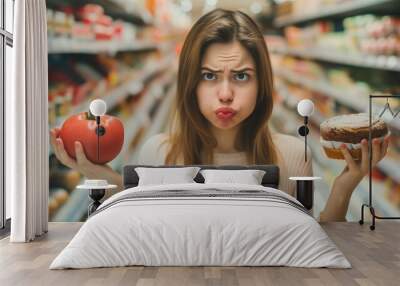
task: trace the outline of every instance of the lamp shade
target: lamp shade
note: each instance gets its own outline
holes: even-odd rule
[[[89,108],[91,113],[95,116],[101,116],[105,114],[107,109],[107,106],[105,101],[100,99],[95,99],[90,103],[90,107]]]
[[[314,105],[312,101],[308,99],[304,99],[300,101],[297,106],[297,110],[300,115],[304,117],[312,115],[314,111]]]

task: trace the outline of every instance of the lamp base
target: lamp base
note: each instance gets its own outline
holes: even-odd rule
[[[89,192],[89,196],[93,201],[88,207],[88,217],[97,210],[101,203],[100,200],[104,197],[105,193],[105,189],[90,189]]]
[[[296,181],[296,199],[308,210],[311,215],[312,211],[314,199],[314,192],[313,181],[321,179],[321,177],[291,177],[288,179],[295,181]]]
[[[313,181],[311,180],[297,180],[296,183],[296,196],[297,200],[301,202],[307,210],[311,210],[313,206],[314,197],[313,190]]]

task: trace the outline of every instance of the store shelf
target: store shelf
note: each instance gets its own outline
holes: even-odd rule
[[[162,105],[153,120],[151,125],[147,130],[145,134],[138,144],[140,147],[144,144],[148,138],[161,132],[167,121],[172,106],[176,91],[176,83],[170,89],[162,103]],[[136,149],[132,154],[127,162],[130,164],[136,164],[140,150],[141,149]]]
[[[291,82],[305,87],[313,91],[321,93],[327,96],[332,97],[337,100],[341,103],[351,108],[360,112],[363,112],[367,106],[367,102],[364,103],[364,107],[360,102],[360,99],[362,99],[363,94],[359,94],[346,90],[342,90],[338,88],[335,88],[329,84],[323,81],[309,78],[303,76],[291,71],[284,69],[280,68],[274,70],[275,75],[279,76]],[[365,98],[367,98],[364,94]]]
[[[48,43],[48,54],[75,53],[84,53],[95,54],[105,52],[112,54],[122,51],[136,51],[153,50],[158,48],[158,44],[153,42],[145,41],[102,41],[82,40],[66,38],[49,38]]]
[[[391,158],[387,156],[385,158],[381,160],[378,164],[378,166],[383,172],[389,176],[399,184],[400,184],[400,163]]]
[[[302,49],[286,47],[273,47],[269,49],[272,53],[276,53],[286,55],[299,57],[307,59],[317,60],[346,65],[383,70],[389,71],[400,72],[400,57],[396,56],[388,56],[382,55],[378,56],[374,55],[368,55],[349,53],[344,53],[338,52],[334,50],[329,50],[322,48],[312,48]]]
[[[279,68],[274,70],[275,75],[279,76],[291,82],[305,87],[311,90],[325,95],[333,98],[339,102],[359,112],[364,112],[368,113],[368,95],[356,93],[349,90],[343,90],[332,85],[322,80],[317,80],[305,77],[300,75],[296,73],[282,68]],[[394,119],[387,113],[382,118],[392,127],[400,130],[400,120]],[[373,107],[373,112],[380,110],[382,109],[379,106],[375,105]]]
[[[313,165],[314,175],[324,178],[323,180],[317,180],[315,183],[315,198],[320,197],[319,201],[315,200],[315,205],[322,211],[329,196],[332,185],[336,175],[341,172],[340,166],[335,166],[333,173],[329,166],[321,164],[321,157],[323,162],[327,161],[323,154],[320,152],[314,152],[313,156],[314,160]],[[348,206],[348,211],[345,218],[349,221],[358,221],[360,217],[360,212],[361,206],[365,201],[365,197],[363,193],[365,191],[357,187],[354,191]],[[318,141],[314,139],[310,141],[310,148],[313,150],[319,150],[320,146]],[[320,155],[317,159],[317,154]]]
[[[59,209],[51,220],[51,221],[56,222],[72,222],[81,221],[82,217],[84,217],[91,200],[88,195],[88,190],[76,190],[70,193],[69,198],[65,204]]]
[[[308,138],[308,143],[313,155],[313,162],[317,164],[321,168],[332,174],[332,178],[340,173],[344,166],[344,161],[329,159],[323,154],[322,148],[316,135],[311,134]],[[381,183],[373,181],[373,205],[385,216],[400,216],[400,209],[397,208],[385,198],[385,188]],[[361,182],[356,188],[353,193],[351,201],[352,209],[357,211],[357,204],[355,207],[355,202],[362,202],[358,205],[360,213],[361,209],[361,204],[368,202],[368,196],[369,192],[368,183],[368,176],[365,176]],[[277,113],[284,117],[289,125],[288,132],[295,136],[297,135],[297,125],[293,122],[298,122],[299,127],[302,123],[301,118],[297,117],[294,111],[281,107],[273,108],[278,111]],[[399,168],[399,164],[388,158],[383,159],[377,166],[381,168],[383,164],[389,171],[388,175],[395,178],[398,178],[400,173]],[[358,214],[353,213],[350,217],[357,217]],[[326,181],[327,185],[333,183],[329,181]],[[327,176],[323,176],[324,180],[327,180]],[[327,196],[327,194],[320,194],[323,196]],[[323,192],[326,189],[322,189]]]
[[[329,196],[330,190],[330,182],[325,175],[326,173],[326,164],[324,164],[326,160],[319,160],[319,154],[323,155],[319,151],[321,147],[316,144],[315,140],[309,140],[309,146],[312,153],[313,161],[313,172],[315,176],[319,176],[323,178],[323,180],[319,180],[315,182],[315,188],[316,192],[314,198],[314,211],[313,213],[314,217],[318,217],[320,212],[322,211]],[[288,109],[281,106],[274,106],[274,112],[273,116],[277,116],[279,118],[284,119],[285,124],[277,126],[272,125],[274,130],[283,133],[290,134],[298,138],[297,129],[302,123],[301,121],[301,117],[297,117],[294,111]]]
[[[124,125],[126,131],[124,143],[123,147],[118,157],[111,162],[109,164],[111,168],[117,171],[121,170],[124,163],[123,159],[127,153],[131,142],[136,135],[139,129],[148,119],[148,114],[157,98],[164,96],[160,87],[160,83],[154,83],[135,109],[134,114]],[[61,207],[52,220],[53,221],[80,221],[87,211],[87,208],[90,202],[87,192],[80,190],[74,190],[71,194],[70,199]],[[165,110],[164,106],[160,111],[161,115],[166,116],[169,109]]]
[[[298,98],[292,95],[289,91],[286,85],[278,82],[277,84],[276,82],[276,89],[281,97],[283,98],[285,103],[289,108],[293,109],[297,109],[298,104],[301,99]],[[314,113],[310,116],[310,120],[315,124],[319,126],[326,118],[316,109],[314,109]]]
[[[313,171],[315,176],[319,176],[323,178],[323,180],[319,180],[315,182],[315,191],[316,189],[315,197],[314,216],[318,217],[320,212],[322,211],[329,196],[334,177],[331,169],[330,163],[321,151],[321,147],[318,141],[309,135],[308,143],[313,155]],[[285,123],[274,128],[281,132],[292,134],[294,136],[298,137],[297,132],[297,128],[302,124],[301,119],[297,117],[295,111],[285,108],[276,106],[274,108],[277,113],[285,119]],[[363,199],[356,195],[353,195],[349,204],[349,210],[346,216],[349,221],[358,220],[357,214],[359,209],[363,202]],[[356,189],[355,194],[359,193]],[[298,125],[294,123],[298,121]]]
[[[110,110],[123,100],[126,96],[140,92],[143,89],[145,80],[150,77],[154,74],[160,72],[165,69],[171,64],[172,58],[167,58],[161,62],[155,63],[150,64],[148,68],[144,71],[137,77],[117,87],[113,90],[101,98],[105,101],[107,105],[107,109]],[[94,98],[90,98],[84,102],[74,107],[68,115],[62,117],[58,117],[56,124],[49,127],[52,128],[61,126],[66,119],[73,114],[76,114],[84,111],[88,111],[90,103]]]
[[[365,13],[372,13],[376,11],[395,11],[394,8],[399,7],[399,0],[354,0],[352,1],[347,1],[339,4],[325,5],[325,8],[320,8],[317,12],[307,13],[307,12],[297,15],[292,15],[282,16],[277,18],[274,23],[276,27],[283,27],[289,25],[295,24],[299,24],[315,20],[338,17],[345,17]]]
[[[167,82],[161,83],[161,84],[157,82],[152,85],[147,93],[143,97],[141,101],[135,109],[134,113],[130,119],[124,124],[125,135],[124,144],[120,153],[118,157],[110,163],[111,168],[115,170],[122,170],[123,164],[125,164],[124,159],[127,155],[129,151],[129,147],[131,143],[137,134],[137,133],[142,126],[150,121],[149,117],[149,113],[157,99],[164,96],[162,88],[160,88],[163,84],[167,84]]]
[[[396,207],[385,198],[385,188],[383,184],[378,182],[372,181],[372,204],[374,208],[378,211],[378,216],[380,212],[384,216],[400,216],[400,209]],[[359,185],[365,195],[364,199],[364,203],[368,203],[369,199],[368,195],[369,193],[369,184],[368,177],[365,177]],[[360,215],[361,213],[361,205],[360,207]],[[364,211],[368,212],[368,208]]]
[[[378,167],[380,169],[394,180],[400,184],[400,164],[390,157],[387,156],[379,162]],[[284,84],[278,84],[277,89],[279,93],[284,99],[288,106],[293,109],[296,109],[297,104],[298,100],[292,95],[290,93],[287,89]],[[319,125],[326,119],[316,109],[310,119],[317,125]],[[397,123],[400,121],[396,119]],[[295,120],[299,120],[297,117]]]
[[[140,8],[133,12],[127,11],[124,7],[117,3],[113,0],[88,0],[70,1],[50,0],[46,0],[46,6],[51,9],[60,11],[65,7],[67,1],[68,5],[76,9],[86,4],[93,4],[97,3],[103,7],[105,14],[115,19],[118,19],[132,23],[139,26],[143,26],[153,24],[153,20],[148,13],[143,13]]]
[[[130,119],[124,124],[125,136],[124,140],[124,144],[120,153],[117,158],[113,160],[110,164],[111,168],[115,170],[120,170],[122,167],[123,158],[129,149],[129,146],[136,135],[139,129],[145,124],[148,119],[148,113],[152,106],[154,102],[155,98],[152,91],[142,97],[144,97],[135,110],[134,113]]]

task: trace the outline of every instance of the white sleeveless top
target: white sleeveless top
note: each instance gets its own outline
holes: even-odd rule
[[[279,189],[293,196],[294,196],[296,186],[294,181],[289,180],[289,177],[294,176],[313,176],[312,165],[312,159],[310,150],[308,148],[308,159],[305,163],[304,156],[304,142],[301,140],[293,136],[275,133],[272,137],[278,152],[278,164],[280,171]],[[164,133],[160,133],[149,138],[141,148],[137,164],[154,165],[164,165],[168,148],[167,144],[160,144],[165,141],[167,135]],[[214,165],[248,165],[245,152],[225,153],[220,153],[214,152]]]

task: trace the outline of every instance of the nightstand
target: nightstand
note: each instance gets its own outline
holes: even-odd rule
[[[296,181],[296,194],[295,196],[298,201],[302,203],[305,208],[312,214],[312,211],[314,199],[314,191],[313,182],[322,178],[320,177],[291,177],[288,179],[295,181]]]
[[[100,200],[104,197],[106,189],[113,189],[117,187],[116,185],[109,185],[107,181],[108,180],[85,180],[85,181],[84,185],[81,185],[77,186],[77,189],[84,189],[89,190],[89,196],[92,200],[92,202],[88,207],[88,217],[94,212],[97,210],[97,209],[101,204]]]

